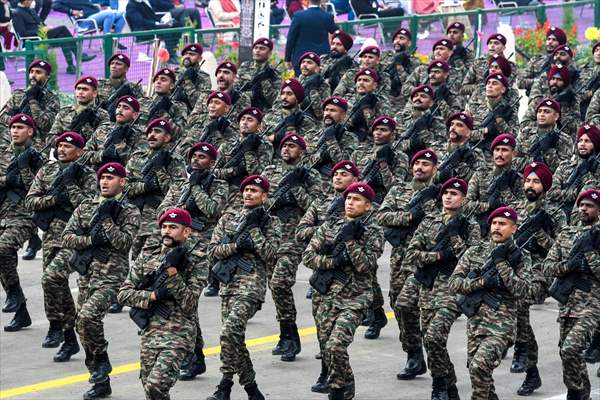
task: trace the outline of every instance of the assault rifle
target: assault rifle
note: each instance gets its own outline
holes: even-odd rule
[[[584,176],[589,173],[595,173],[600,167],[600,153],[590,156],[584,160],[572,171],[563,188],[566,191],[575,191],[580,192],[584,184],[583,179]],[[575,203],[575,199],[571,201],[565,201],[562,208],[566,215],[569,222],[571,218],[571,213]]]
[[[178,204],[184,207],[192,215],[192,223],[191,228],[197,231],[201,231],[205,229],[205,224],[198,219],[198,217],[201,212],[192,194],[192,187],[197,185],[201,187],[204,192],[208,192],[209,189],[214,179],[214,175],[208,170],[198,171],[200,170],[194,170],[189,177],[189,182],[190,184],[182,194],[179,199]]]
[[[257,152],[261,143],[261,138],[256,134],[249,134],[234,147],[231,152],[232,156],[226,163],[224,157],[220,157],[214,168],[216,169],[225,168],[236,168],[237,170],[236,175],[228,179],[229,182],[238,186],[241,182],[241,181],[247,173],[243,162],[245,154],[249,152]]]
[[[40,104],[46,94],[48,93],[47,86],[49,79],[40,86],[36,85],[31,85],[25,92],[21,101],[18,108],[13,112],[12,116],[19,114],[24,114],[31,115],[31,110],[29,104],[29,100],[33,99],[37,100]],[[5,108],[8,107],[8,102],[5,106]]]
[[[109,114],[110,120],[114,122],[116,117],[116,110],[117,102],[121,97],[129,95],[133,95],[133,86],[131,82],[123,82],[110,96],[99,104],[99,108],[105,109]],[[142,82],[142,78],[137,82],[136,86]]]
[[[398,74],[397,66],[402,66],[404,70],[407,74],[411,74],[411,67],[410,58],[414,51],[405,50],[396,54],[393,61],[383,70],[390,75],[391,79],[390,90],[390,94],[394,97],[398,97],[401,93],[402,83]]]
[[[399,139],[398,142],[406,140],[410,141],[409,142],[409,146],[408,153],[412,154],[420,150],[425,148],[425,145],[418,136],[419,133],[425,129],[431,128],[435,114],[436,114],[441,104],[440,102],[436,102],[435,106],[431,109],[422,114],[406,131]]]
[[[286,130],[288,126],[294,126],[298,131],[303,121],[304,117],[311,107],[315,99],[312,99],[305,107],[299,106],[299,109],[294,112],[283,119],[276,125],[271,125],[266,128],[262,136],[268,136],[271,131],[273,131],[274,138],[273,145],[273,149],[279,149],[280,143],[286,134]]]
[[[341,55],[338,59],[328,66],[329,67],[322,72],[323,77],[327,80],[330,86],[332,93],[339,83],[344,72],[350,69],[354,65],[354,60],[360,52],[358,49],[355,53],[351,58],[348,54]]]
[[[488,112],[488,113],[479,126],[479,128],[487,128],[488,130],[487,134],[484,134],[483,140],[479,142],[481,150],[488,151],[492,141],[500,134],[496,126],[496,119],[501,118],[508,123],[513,114],[513,107],[519,103],[522,97],[521,95],[520,97],[511,103],[510,104],[498,105],[492,110]]]
[[[510,189],[512,191],[519,178],[520,180],[518,173],[512,169],[506,169],[499,175],[493,179],[487,191],[488,201],[491,209],[478,215],[479,224],[481,229],[482,237],[487,236],[489,229],[487,222],[487,218],[492,211],[505,204],[505,202],[501,194],[502,192]]]
[[[367,136],[368,127],[362,111],[367,108],[374,108],[376,103],[378,100],[378,96],[383,90],[385,86],[381,86],[375,93],[368,93],[362,96],[356,104],[352,108],[346,120],[346,124],[351,121],[351,127],[350,131],[354,132],[358,137],[360,142],[364,142]]]
[[[585,88],[585,90],[591,92],[592,94],[596,92],[600,87],[600,73],[593,77]],[[585,117],[592,97],[588,97],[590,98],[583,99],[580,103],[580,111],[582,116]]]
[[[278,77],[278,68],[283,63],[283,59],[278,62],[276,66],[272,67],[268,64],[249,81],[243,84],[239,90],[239,92],[250,91],[252,92],[251,99],[251,105],[262,110],[266,109],[269,105],[267,100],[260,89],[261,83],[266,80],[271,80]]]
[[[27,149],[17,156],[12,159],[5,172],[5,186],[0,188],[0,206],[7,199],[11,204],[16,205],[24,198],[27,193],[27,189],[21,175],[21,170],[28,168],[32,170],[34,175],[41,167],[43,163],[43,158],[40,152],[36,151],[31,144]],[[45,151],[46,147],[41,151]]]

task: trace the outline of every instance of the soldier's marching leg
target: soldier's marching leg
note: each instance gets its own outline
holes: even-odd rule
[[[377,281],[376,273],[374,273],[374,277],[373,288],[374,299],[372,305],[373,313],[373,317],[369,324],[368,328],[365,332],[364,337],[367,339],[377,339],[380,335],[381,329],[387,325],[387,318],[385,312],[383,308],[384,302],[382,291],[380,286]]]
[[[208,285],[204,290],[204,296],[207,297],[214,297],[218,295],[219,289],[219,285],[220,285],[218,280],[210,270],[209,272],[208,281]]]
[[[419,291],[418,284],[411,274],[407,279],[397,300],[397,305],[400,309],[402,329],[401,330],[401,338],[403,350],[407,353],[407,361],[403,370],[397,374],[397,379],[402,380],[412,380],[417,376],[427,373],[427,366],[424,359],[420,321],[420,313],[418,305]]]
[[[31,237],[28,242],[27,248],[26,248],[25,252],[22,257],[23,260],[34,260],[36,257],[37,253],[42,247],[42,242],[36,231]]]
[[[7,297],[2,311],[9,313],[14,312],[15,314],[13,318],[8,325],[4,326],[4,330],[8,332],[15,332],[31,325],[31,320],[26,305],[26,299],[21,287],[17,270],[18,260],[17,251],[31,234],[33,229],[30,225],[23,226],[15,226],[8,229],[2,229],[0,236],[0,281],[6,293]],[[7,224],[7,221],[2,222]]]
[[[532,328],[529,319],[529,306],[522,314],[518,308],[517,327],[517,341],[515,345],[515,359],[511,368],[511,372],[515,372],[515,363],[517,352],[517,346],[524,346],[526,354],[525,365],[526,378],[516,393],[522,396],[528,396],[536,390],[541,387],[542,383],[537,365],[538,359],[538,345]]]
[[[317,337],[319,345],[319,351],[318,355],[321,360],[321,370],[319,375],[315,384],[311,386],[311,391],[318,393],[329,393],[329,388],[327,384],[327,367],[323,358],[322,354],[324,343],[322,340],[322,336],[320,335],[321,323],[323,315],[319,313],[319,308],[321,304],[322,300],[322,295],[315,291],[312,296],[312,312],[317,332]]]
[[[587,363],[593,363],[600,362],[600,329],[596,329],[590,345],[585,353],[585,359]]]
[[[494,369],[498,367],[502,360],[502,353],[508,346],[508,340],[501,336],[480,336],[475,338],[468,338],[468,350],[469,356],[468,365],[472,388],[471,400],[487,400],[497,398],[492,377]]]
[[[152,363],[151,367],[143,381],[144,392],[147,400],[170,400],[169,392],[176,382],[181,364],[188,351],[188,349],[179,346],[175,347],[165,346],[158,351],[155,358],[151,361]]]
[[[47,310],[46,312],[47,318],[49,322],[49,328],[45,338],[44,339],[42,345],[43,348],[54,348],[59,346],[64,340],[64,336],[61,322],[57,316],[49,316]],[[44,301],[45,309],[52,306],[52,296],[46,292],[44,285],[44,278],[45,272],[61,250],[55,247],[51,248],[44,246],[42,264],[43,268],[42,279],[42,286],[44,293]]]
[[[533,332],[529,322],[529,303],[522,301],[518,301],[517,308],[517,325],[516,342],[515,342],[513,359],[510,370],[511,373],[522,373],[527,369],[528,351],[528,343]]]
[[[193,351],[188,352],[183,361],[179,373],[179,379],[183,381],[193,380],[197,376],[202,374],[206,371],[205,356],[203,352],[204,343],[201,330],[198,319],[196,317],[196,330],[197,332]]]

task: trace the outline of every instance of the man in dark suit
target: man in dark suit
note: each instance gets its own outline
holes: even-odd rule
[[[285,59],[288,69],[294,68],[297,76],[300,74],[299,63],[299,59],[302,54],[311,51],[317,54],[324,54],[329,52],[329,48],[328,33],[332,33],[339,28],[334,22],[333,14],[323,11],[320,7],[320,0],[310,0],[308,9],[295,13],[289,30],[285,53]]]

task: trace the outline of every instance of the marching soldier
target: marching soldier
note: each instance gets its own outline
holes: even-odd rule
[[[139,229],[132,245],[132,256],[134,260],[146,245],[151,246],[156,244],[152,235],[153,227],[157,213],[157,209],[171,187],[181,186],[185,180],[185,162],[174,152],[173,135],[173,127],[169,121],[161,118],[157,118],[149,123],[146,129],[147,148],[143,148],[133,153],[126,167],[130,176],[127,183],[127,197],[131,203],[137,206],[141,214],[141,220]]]
[[[130,58],[125,54],[117,53],[108,58],[108,63],[110,74],[108,78],[103,78],[98,80],[97,98],[102,107],[109,113],[111,121],[115,121],[115,114],[118,101],[124,96],[128,96],[140,99],[144,96],[143,88],[139,83],[135,83],[127,81],[127,73],[130,67]],[[112,98],[110,105],[107,101]]]
[[[62,233],[73,211],[85,200],[91,199],[96,193],[92,189],[96,184],[94,171],[78,162],[85,143],[82,136],[74,132],[65,132],[55,141],[57,161],[50,161],[43,166],[35,177],[25,200],[27,206],[33,213],[33,221],[43,233],[42,287],[44,291],[44,308],[50,327],[42,344],[42,348],[54,348],[65,342],[54,358],[55,362],[67,361],[80,350],[74,330],[76,311],[68,280],[72,269],[67,265],[72,252],[62,248]]]
[[[181,52],[181,57],[184,69],[179,71],[177,80],[181,80],[182,90],[180,92],[179,100],[187,103],[188,111],[192,111],[195,107],[196,101],[200,98],[202,94],[211,89],[211,78],[207,73],[201,70],[201,63],[203,50],[201,45],[197,43],[191,43],[184,47]]]
[[[315,52],[307,52],[300,56],[299,60],[301,75],[299,76],[299,80],[303,87],[306,95],[306,100],[311,106],[309,110],[316,120],[321,120],[323,117],[323,113],[320,106],[330,95],[330,87],[321,74],[321,59]]]
[[[456,387],[457,379],[447,348],[448,337],[453,323],[461,314],[448,287],[448,280],[461,256],[469,247],[477,244],[480,240],[479,225],[463,214],[463,207],[468,185],[463,179],[452,178],[443,183],[440,190],[442,201],[442,211],[428,216],[421,222],[410,240],[403,262],[408,265],[402,269],[416,268],[414,278],[419,286],[419,304],[423,334],[423,342],[427,351],[428,363],[432,378],[432,400],[459,399],[458,392]]]
[[[474,92],[479,91],[483,92],[485,89],[485,78],[490,75],[501,74],[507,78],[509,85],[507,96],[508,95],[512,101],[516,101],[519,96],[518,90],[515,90],[514,82],[516,77],[513,73],[513,66],[509,60],[502,55],[494,54],[488,58],[487,68],[481,78],[481,80],[470,83],[463,82],[461,86],[462,90],[469,92],[463,99],[468,99]]]
[[[243,195],[244,208],[243,213],[227,213],[222,216],[214,230],[209,247],[209,255],[215,264],[212,269],[220,274],[223,284],[220,290],[222,325],[220,336],[221,354],[221,368],[222,378],[215,393],[206,400],[225,400],[230,397],[234,374],[238,374],[240,383],[248,394],[248,400],[265,400],[257,386],[253,366],[244,341],[247,323],[261,307],[265,297],[267,282],[267,267],[276,261],[276,254],[281,236],[281,227],[279,219],[270,217],[264,208],[269,192],[269,182],[265,177],[254,175],[245,179],[239,187]],[[238,266],[231,271],[226,269],[234,257],[239,259]],[[243,262],[244,271],[239,265]]]
[[[6,295],[5,303],[1,312],[15,313],[13,318],[3,329],[8,332],[18,331],[31,325],[31,321],[26,305],[26,299],[20,284],[17,268],[18,261],[17,252],[26,240],[34,234],[35,226],[32,220],[31,211],[27,208],[24,200],[37,172],[41,167],[44,161],[39,152],[33,148],[33,138],[36,126],[32,117],[24,114],[16,114],[8,122],[12,142],[8,146],[3,146],[0,159],[0,280]]]
[[[585,64],[581,67],[581,72],[577,83],[580,102],[581,117],[587,116],[586,115],[589,105],[594,94],[600,87],[600,42],[596,42],[592,48],[592,55],[593,61]]]
[[[79,280],[78,310],[75,325],[85,352],[85,364],[91,375],[89,382],[93,384],[92,388],[84,393],[84,400],[107,397],[111,392],[109,373],[113,370],[107,352],[108,343],[105,339],[103,321],[109,307],[117,301],[117,293],[129,270],[129,252],[140,223],[140,212],[136,207],[123,199],[122,193],[126,183],[126,172],[124,167],[117,163],[108,163],[101,167],[97,172],[100,195],[92,200],[86,199],[74,211],[63,232],[63,248],[75,251],[68,264],[82,274]]]
[[[345,72],[356,65],[353,58],[347,53],[353,47],[353,38],[347,33],[337,29],[331,36],[330,47],[330,53],[325,55],[321,55],[321,64],[323,77],[330,86],[330,90],[334,91],[337,87],[341,79]]]
[[[459,98],[456,94],[458,92],[458,88],[452,86],[448,80],[450,68],[449,64],[447,62],[440,60],[430,62],[428,69],[429,82],[434,92],[434,98],[435,102],[440,104],[440,110],[439,112],[443,119],[446,119],[451,113],[460,111],[463,107]]]
[[[123,285],[119,288],[118,297],[120,303],[131,307],[135,314],[129,313],[141,330],[140,358],[141,366],[140,377],[147,400],[162,399],[170,399],[169,392],[176,382],[180,367],[187,353],[191,352],[195,343],[190,339],[196,336],[198,299],[206,282],[208,271],[208,263],[205,251],[197,249],[193,239],[192,217],[185,209],[173,208],[165,211],[159,218],[161,245],[144,254],[134,262]],[[161,314],[161,310],[168,309],[168,318]],[[136,319],[133,314],[141,318]]]
[[[567,398],[577,400],[589,399],[591,387],[583,354],[590,344],[593,334],[600,326],[598,293],[600,289],[600,191],[596,189],[589,189],[582,192],[577,199],[579,222],[564,226],[544,262],[545,275],[556,278],[548,291],[560,304],[559,318],[560,330],[559,346],[563,372],[563,381],[567,389]],[[579,283],[569,289],[564,287],[565,279],[574,279]]]
[[[315,198],[320,198],[321,188],[321,180],[319,174],[314,170],[302,165],[306,144],[304,138],[292,132],[282,139],[280,149],[281,160],[275,164],[269,165],[262,173],[270,182],[270,198],[268,202],[271,215],[276,216],[281,222],[281,239],[276,254],[276,263],[267,266],[268,280],[269,285],[275,305],[280,329],[280,339],[273,351],[272,355],[280,355],[282,361],[294,361],[296,356],[301,350],[300,340],[296,324],[296,318],[297,314],[292,289],[296,281],[297,268],[302,258],[302,246],[295,239],[296,228],[300,219]]]
[[[597,89],[594,93],[590,102],[588,109],[586,113],[585,120],[587,123],[592,124],[598,126],[600,125],[600,89]]]
[[[359,65],[355,66],[344,73],[338,85],[333,92],[333,95],[348,98],[353,94],[358,74],[361,70],[369,68],[375,71],[378,77],[378,86],[383,89],[380,92],[380,96],[384,98],[387,96],[386,91],[390,89],[390,76],[384,69],[381,63],[381,49],[377,46],[368,46],[360,50],[359,56],[360,60]]]
[[[373,299],[372,276],[377,267],[377,260],[383,252],[384,241],[382,228],[368,219],[375,193],[365,182],[357,182],[348,186],[344,192],[345,202],[345,218],[328,220],[321,225],[314,234],[303,256],[303,264],[315,271],[311,277],[311,284],[323,296],[316,313],[319,339],[322,351],[322,355],[328,375],[329,399],[334,400],[354,399],[355,383],[347,351],[354,338],[355,331],[362,321]]]
[[[463,43],[465,36],[465,32],[466,28],[464,24],[458,21],[453,21],[447,27],[445,36],[455,44],[452,55],[448,61],[448,64],[453,68],[467,70],[472,66],[475,61],[475,55],[473,51],[465,47]]]

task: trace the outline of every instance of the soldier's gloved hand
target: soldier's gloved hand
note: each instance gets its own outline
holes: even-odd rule
[[[161,190],[159,182],[157,176],[154,174],[149,174],[144,177],[143,181],[144,185],[144,190],[146,193],[150,193],[161,192]]]
[[[159,113],[160,111],[167,112],[169,111],[172,105],[171,101],[167,95],[162,95],[157,105],[156,109],[157,109]]]
[[[200,212],[200,211],[194,198],[191,194],[187,199],[184,206],[187,211],[188,211],[192,214],[196,214]]]
[[[121,209],[119,202],[115,200],[104,200],[98,207],[97,211],[98,215],[103,217],[110,216],[115,221]]]
[[[439,260],[442,261],[447,261],[456,260],[456,256],[451,245],[450,246],[449,241],[446,246],[440,251],[438,252]]]
[[[498,289],[503,287],[503,283],[502,279],[499,274],[498,271],[493,268],[492,268],[488,270],[483,274],[484,286],[487,288],[494,289]]]
[[[266,216],[266,212],[264,208],[262,207],[257,207],[250,210],[246,216],[246,223],[251,227],[259,227],[262,223],[264,219]]]
[[[255,245],[252,239],[249,234],[243,234],[245,235],[240,235],[235,242],[236,246],[236,250],[249,252],[254,250],[255,249]]]
[[[142,276],[142,277],[136,286],[136,289],[141,290],[147,289],[148,288],[152,285],[156,278],[156,271],[151,271]]]
[[[569,104],[573,103],[575,100],[575,96],[574,92],[570,89],[563,90],[560,94],[555,97],[555,101],[556,101],[562,105]]]
[[[487,127],[487,133],[485,136],[488,138],[493,139],[497,137],[500,134],[496,125],[495,121],[492,121]]]
[[[121,158],[115,146],[111,144],[103,149],[102,156],[102,160],[107,162],[121,160]]]
[[[344,128],[344,126],[343,125],[339,123],[335,123],[324,130],[323,135],[324,136],[326,140],[338,140],[341,136],[343,132]]]
[[[244,150],[249,151],[256,152],[258,149],[261,143],[261,138],[256,134],[250,134],[244,138],[243,147]]]
[[[189,183],[194,186],[200,184],[200,183],[204,178],[207,174],[208,172],[207,170],[193,169],[190,174],[189,178],[188,179]]]
[[[410,209],[409,210],[410,218],[411,222],[416,223],[420,222],[424,218],[425,214],[421,204],[416,204],[415,206]]]
[[[154,291],[156,301],[171,299],[173,298],[167,286],[165,285],[161,285],[160,287],[155,290]]]
[[[90,232],[91,242],[92,240],[92,245],[95,247],[101,247],[110,244],[110,242],[106,233],[104,229],[100,223],[99,223],[94,226]]]
[[[339,235],[340,239],[344,242],[351,241],[355,239],[355,227],[353,222],[349,222],[345,224],[344,224],[340,230]]]
[[[42,96],[43,91],[42,87],[36,84],[31,86],[30,86],[25,93],[25,96],[28,102],[32,100],[40,101]]]
[[[364,95],[365,96],[361,99],[362,103],[361,103],[363,108],[372,109],[374,108],[376,103],[377,103],[378,99],[375,93],[371,92]]]
[[[343,267],[344,266],[352,265],[352,261],[347,250],[345,246],[344,246],[343,250],[339,252],[333,256],[333,266],[338,269]]]
[[[175,267],[178,271],[182,271],[186,266],[189,260],[187,253],[187,249],[183,246],[178,246],[171,249],[165,256],[165,263],[170,267]]]
[[[95,125],[95,122],[97,118],[97,116],[93,106],[89,106],[76,116],[76,118],[78,118],[85,123],[89,123],[91,125]]]
[[[278,197],[276,198],[275,203],[275,208],[280,208],[288,206],[293,206],[296,204],[296,200],[291,190],[287,190],[289,191],[284,192]]]
[[[449,236],[456,236],[461,235],[459,234],[467,229],[466,219],[464,218],[459,217],[455,217],[451,219],[450,220],[446,226]]]
[[[590,267],[584,254],[582,253],[577,253],[573,256],[567,261],[567,268],[570,270],[568,271],[585,273],[590,271]]]
[[[184,73],[184,79],[188,80],[194,83],[195,84],[196,83],[198,78],[198,74],[195,68],[193,67],[187,67]]]
[[[61,206],[65,206],[70,205],[70,201],[69,196],[66,190],[61,190],[54,196],[55,198],[56,205]]]
[[[378,161],[381,162],[385,162],[390,165],[393,164],[394,160],[394,153],[390,145],[389,144],[385,144],[377,150],[376,156]]]
[[[21,175],[19,171],[15,171],[14,173],[10,173],[6,175],[6,181],[5,179],[6,187],[13,188],[19,188],[24,186],[24,183],[22,179]]]
[[[309,171],[307,168],[303,167],[296,167],[293,172],[294,176],[294,181],[300,184],[305,182],[308,179],[309,175]]]
[[[504,244],[500,244],[496,248],[492,250],[491,254],[491,258],[494,263],[497,264],[500,262],[505,261],[508,259],[510,251],[508,247]]]
[[[76,162],[72,162],[62,171],[63,181],[65,184],[69,184],[75,182],[79,180],[83,173],[83,167],[80,163]]]
[[[505,203],[501,195],[497,192],[495,192],[488,200],[489,210],[493,211],[500,207],[504,206]]]
[[[241,92],[240,91],[236,89],[233,89],[229,91],[229,93],[231,100],[231,104],[234,105],[235,105],[241,96]]]
[[[217,118],[216,126],[218,131],[220,132],[224,132],[230,125],[230,123],[228,119],[223,116]]]
[[[355,128],[359,128],[366,127],[367,123],[363,110],[356,111],[350,120],[350,125]]]
[[[169,151],[165,150],[160,150],[152,159],[152,161],[153,165],[159,168],[162,167],[167,167],[170,163],[172,161],[172,157]]]
[[[425,148],[426,147],[420,136],[417,134],[413,134],[409,139],[409,148],[410,152],[415,152]]]
[[[434,100],[447,100],[450,94],[449,88],[448,88],[446,84],[441,84],[435,91]]]
[[[496,115],[501,118],[506,122],[508,123],[511,118],[513,113],[513,108],[509,105],[500,105],[499,108],[498,112]]]

